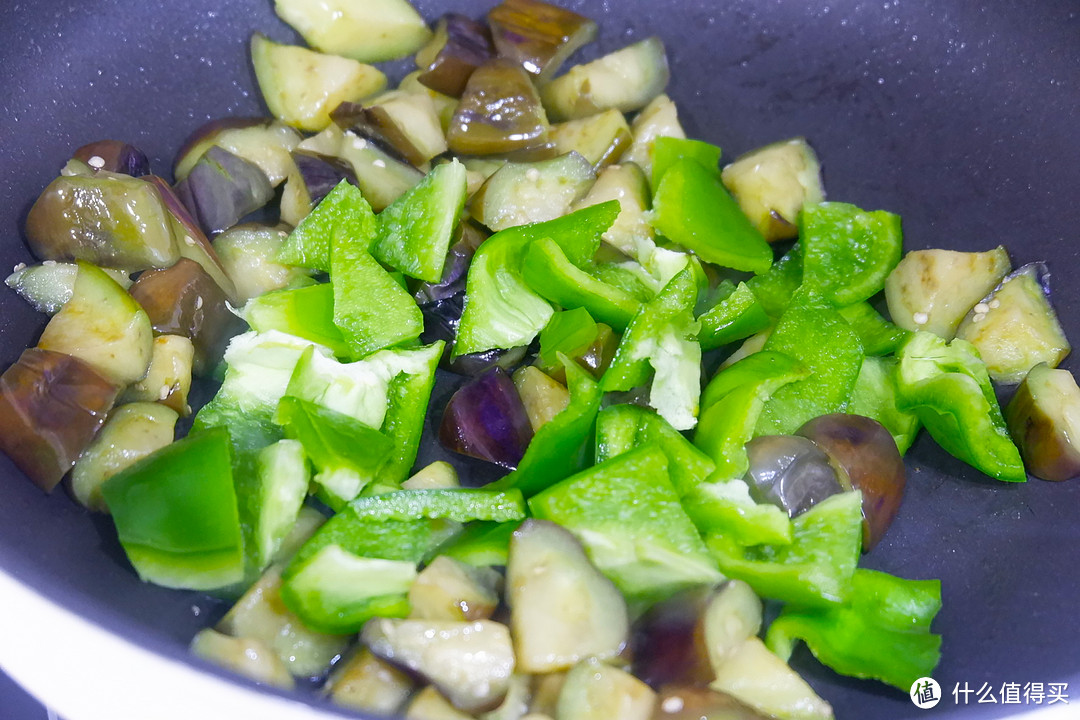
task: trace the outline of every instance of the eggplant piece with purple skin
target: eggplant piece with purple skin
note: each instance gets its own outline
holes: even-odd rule
[[[196,130],[187,138],[176,156],[174,176],[178,182],[186,178],[194,166],[210,147],[218,146],[258,166],[267,176],[271,184],[275,187],[285,180],[291,170],[290,153],[302,139],[298,131],[279,121],[270,118],[256,117],[230,117],[207,122]]]
[[[477,68],[471,76],[447,132],[447,142],[454,153],[465,155],[495,155],[512,154],[520,160],[548,158],[554,153],[554,145],[549,140],[547,118],[536,90],[528,73],[519,65],[509,60],[497,58]]]
[[[428,161],[446,152],[447,145],[434,101],[428,94],[414,93],[402,91],[391,91],[380,96],[367,105],[350,102],[343,103],[330,114],[336,125],[374,143],[388,153],[416,168],[423,168]]]
[[[73,466],[78,457],[90,444],[103,424],[120,390],[87,363],[69,355],[30,347],[0,377],[0,448],[41,489],[50,492]]]
[[[346,161],[336,157],[307,151],[293,151],[292,157],[309,197],[312,207],[324,199],[343,179],[356,187],[357,178],[351,165]]]
[[[448,96],[457,98],[462,95],[469,79],[476,68],[492,59],[496,55],[490,31],[486,25],[464,15],[449,12],[439,20],[432,40],[416,54],[416,61],[422,72],[418,75],[418,81],[427,87]]]
[[[238,223],[241,218],[265,206],[274,196],[273,189],[267,176],[258,166],[222,148],[215,146],[208,149],[193,167],[187,177],[175,185],[175,191],[208,236],[216,235]]]
[[[745,475],[752,496],[758,502],[776,505],[786,512],[789,517],[796,517],[827,498],[850,489],[851,485],[844,469],[821,448],[807,438],[788,435],[765,435],[754,438],[745,445],[750,465]]]
[[[1031,369],[1005,410],[1005,417],[1010,433],[1020,450],[1027,472],[1039,478],[1052,481],[1065,481],[1080,476],[1080,448],[1077,444],[1080,433],[1080,388],[1072,374],[1066,369],[1054,369],[1042,362]]]
[[[146,154],[133,145],[118,140],[101,140],[83,146],[77,149],[73,155],[75,159],[82,161],[95,171],[104,171],[138,177],[150,174],[150,164]]]
[[[453,394],[444,412],[439,432],[440,441],[444,447],[456,452],[491,462],[510,469],[516,468],[523,456],[533,434],[526,410],[510,377],[500,368],[494,368],[481,377],[465,385]]]
[[[194,372],[199,375],[207,375],[221,358],[228,340],[242,329],[244,323],[227,308],[227,297],[221,288],[196,262],[183,258],[170,268],[150,271],[141,275],[129,291],[147,313],[157,335],[179,335],[190,338],[195,348]]]
[[[441,364],[443,368],[457,374],[472,377],[479,377],[496,367],[509,371],[521,363],[528,350],[525,346],[508,349],[495,349],[462,355],[452,359],[452,348],[463,309],[465,293],[463,288],[454,295],[419,305],[424,317],[425,329],[421,337],[421,343],[430,344],[440,340],[445,341],[446,345]]]
[[[574,52],[595,39],[598,28],[593,20],[561,7],[537,0],[505,0],[487,14],[494,44],[499,55],[520,63],[525,70],[542,82],[551,78]]]

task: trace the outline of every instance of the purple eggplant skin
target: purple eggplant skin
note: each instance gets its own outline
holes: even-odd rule
[[[265,173],[256,165],[222,148],[215,146],[208,149],[192,169],[188,176],[174,187],[176,193],[197,220],[207,236],[213,236],[237,224],[241,218],[265,206],[274,197],[274,191]]]
[[[330,156],[307,151],[292,151],[292,157],[310,197],[313,206],[326,197],[342,180],[347,180],[351,185],[357,186],[357,178],[351,165],[346,161]]]
[[[440,41],[445,35],[445,41],[417,78],[420,83],[440,93],[457,98],[461,96],[473,71],[494,57],[495,51],[490,31],[487,25],[461,14],[448,13],[439,20],[434,37]]]
[[[634,654],[634,675],[654,688],[673,683],[698,687],[704,687],[716,677],[709,656],[704,625],[707,605],[716,591],[713,587],[700,587],[683,591],[655,605],[634,623],[632,646],[642,651]]]
[[[873,419],[858,415],[837,413],[821,416],[809,421],[796,431],[798,435],[811,440],[843,468],[853,488],[861,491],[863,519],[863,551],[869,551],[880,541],[899,511],[906,484],[906,473],[904,464],[893,437],[885,427]]]
[[[494,368],[479,378],[461,387],[451,398],[444,412],[439,432],[440,442],[447,448],[458,453],[488,461],[509,469],[515,469],[521,460],[533,434],[526,410],[509,375],[500,368]]]
[[[464,292],[466,288],[467,272],[476,249],[486,240],[489,234],[471,221],[463,221],[458,227],[455,238],[448,251],[442,277],[438,283],[421,282],[414,287],[414,297],[418,304],[422,304],[446,299]]]
[[[198,375],[207,375],[220,360],[229,339],[243,328],[243,322],[229,310],[225,293],[209,274],[195,261],[183,258],[170,268],[145,272],[132,285],[130,293],[146,312],[157,335],[180,335],[191,339],[195,350],[193,370]]]
[[[1075,444],[1080,436],[1080,388],[1071,373],[1064,369],[1055,369],[1044,363],[1040,363],[1030,370],[1006,408],[1004,415],[1011,435],[1018,447],[1028,472],[1038,478],[1050,481],[1063,481],[1080,477],[1080,448]]]
[[[343,102],[330,113],[331,120],[344,131],[349,132],[370,143],[377,149],[399,163],[415,168],[422,163],[414,163],[406,152],[401,148],[376,125],[371,122],[369,108],[354,102]]]
[[[0,377],[0,448],[42,490],[50,492],[73,466],[80,454],[88,447],[103,424],[120,390],[85,362],[70,355],[30,347]]]
[[[82,146],[75,151],[73,157],[85,163],[96,172],[100,170],[137,177],[141,177],[150,174],[150,164],[146,154],[133,145],[118,140],[101,140]]]
[[[495,349],[462,355],[452,359],[452,349],[463,308],[465,294],[463,289],[454,295],[420,305],[425,324],[425,329],[421,336],[421,340],[425,345],[441,340],[447,344],[439,365],[444,369],[457,374],[477,378],[497,367],[509,372],[520,364],[525,358],[528,348],[524,346],[510,349]]]
[[[745,444],[750,466],[745,475],[752,496],[759,502],[777,505],[791,517],[801,514],[819,502],[833,495],[851,488],[843,469],[822,449],[806,438],[787,435],[762,435]]]

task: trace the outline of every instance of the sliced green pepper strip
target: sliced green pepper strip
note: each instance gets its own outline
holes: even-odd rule
[[[788,606],[769,627],[765,641],[771,650],[785,660],[790,657],[797,640],[803,640],[819,661],[844,675],[861,678],[877,679],[907,692],[920,677],[931,676],[940,659],[941,636],[930,633],[931,622],[941,607],[941,589],[939,580],[906,580],[868,569],[858,569],[854,574],[848,599],[843,605],[820,609],[806,609]]]
[[[396,352],[408,356],[402,360],[397,360],[401,371],[390,381],[387,396],[387,410],[380,430],[393,441],[393,449],[387,461],[377,473],[374,484],[383,489],[399,486],[409,475],[415,463],[439,360],[443,356],[444,343],[440,341],[426,347]]]
[[[882,356],[894,354],[911,333],[893,324],[880,315],[871,305],[865,302],[861,302],[841,308],[839,312],[857,334],[867,356]]]
[[[693,139],[662,136],[654,140],[652,146],[652,165],[651,188],[657,188],[667,170],[684,158],[689,158],[699,163],[701,166],[719,176],[720,172],[719,165],[722,154],[721,148],[709,143]]]
[[[865,300],[883,289],[886,277],[899,262],[902,254],[902,236],[900,217],[885,211],[865,211],[847,203],[825,202],[804,207],[799,216],[799,237],[803,252],[803,282],[832,305],[845,306]]]
[[[596,323],[585,308],[575,308],[575,309],[556,312],[540,333],[540,346],[539,359],[544,366],[553,368],[558,362],[558,352],[571,357],[584,353],[597,337],[598,328]]]
[[[747,283],[767,313],[774,318],[780,317],[790,304],[796,292],[803,283],[803,259],[801,246],[797,243],[792,246],[788,252],[772,265],[768,271],[749,279]]]
[[[853,414],[872,418],[882,424],[891,434],[902,456],[914,441],[921,426],[916,412],[901,410],[898,406],[898,393],[896,384],[897,362],[894,358],[866,357],[863,363],[852,396],[851,402],[847,411]]]
[[[366,247],[374,237],[376,226],[365,219],[371,214],[371,209],[360,190],[343,179],[297,226],[279,250],[276,258],[279,263],[310,268],[327,272],[331,272],[331,240],[336,230],[340,228],[350,237]]]
[[[683,588],[717,582],[721,577],[696,530],[679,503],[678,497],[669,479],[667,457],[657,444],[647,444],[570,477],[531,499],[528,504],[535,517],[550,520],[564,526],[580,539],[594,564],[617,585],[634,605],[648,605]]]
[[[757,298],[747,284],[740,282],[731,293],[721,299],[706,312],[698,317],[701,327],[698,338],[703,350],[710,350],[750,336],[767,328],[772,321]]]
[[[660,289],[662,285],[658,283],[657,278],[638,262],[631,260],[618,263],[612,262],[603,262],[583,267],[585,271],[598,280],[617,289],[641,303],[650,301]]]
[[[857,335],[837,311],[826,307],[792,306],[785,312],[763,348],[782,353],[802,362],[810,370],[812,375],[777,390],[766,404],[755,434],[792,434],[807,421],[821,415],[841,411],[849,401],[857,379],[864,355]]]
[[[932,333],[917,330],[900,349],[897,378],[898,406],[901,410],[913,411],[932,436],[946,451],[990,476],[1007,482],[1025,482],[1026,474],[1019,452],[1009,435],[985,365],[972,345],[960,338],[949,343]]]
[[[596,423],[596,462],[600,463],[648,443],[656,443],[667,457],[670,480],[679,496],[683,497],[705,480],[715,469],[715,463],[656,413],[636,405],[622,404],[607,407],[599,413]]]
[[[476,567],[507,566],[509,545],[513,532],[521,525],[519,521],[500,522],[484,521],[470,522],[461,533],[431,553],[431,557],[444,555]]]
[[[654,195],[650,221],[655,229],[671,240],[691,250],[704,260],[726,267],[749,272],[760,273],[767,271],[773,262],[773,252],[765,240],[724,187],[716,173],[709,170],[691,158],[680,159],[666,171]]]
[[[102,486],[102,493],[116,527],[120,542],[142,580],[169,587],[211,591],[243,580],[245,568],[243,541],[236,495],[234,488],[229,433],[225,428],[213,428],[168,445],[108,479]]]
[[[415,186],[405,192],[378,215],[378,225],[371,252],[377,259],[411,277],[435,284],[441,280],[447,252],[467,195],[466,168],[456,160],[435,167]]]
[[[682,505],[703,536],[721,535],[741,546],[760,545],[789,545],[793,538],[792,524],[785,512],[775,505],[767,503],[759,504],[750,496],[748,484],[741,477],[724,481],[703,482],[682,498]]]
[[[334,322],[334,287],[327,282],[304,287],[272,291],[252,299],[243,307],[242,314],[253,330],[261,333],[276,330],[317,343],[331,349],[335,356],[350,359],[354,354],[353,347],[346,341],[340,329]]]
[[[860,551],[862,528],[861,492],[853,491],[831,496],[792,520],[793,537],[790,544],[741,547],[732,537],[711,533],[705,540],[725,575],[746,581],[762,597],[793,603],[808,607],[821,607],[843,602],[848,596]]]
[[[640,309],[640,301],[623,291],[596,278],[572,264],[556,242],[548,238],[538,238],[528,249],[522,262],[522,276],[529,287],[548,300],[566,308],[585,308],[594,317],[620,332],[624,331],[636,312]]]
[[[590,464],[595,423],[603,393],[591,375],[563,354],[560,359],[565,370],[570,397],[568,406],[540,428],[532,438],[516,470],[487,487],[494,490],[517,489],[529,497],[582,470]]]
[[[470,264],[466,284],[466,299],[453,351],[453,357],[498,348],[507,349],[528,344],[542,330],[554,312],[550,304],[527,285],[521,274],[522,263],[531,244],[541,238],[550,238],[558,244],[572,263],[579,266],[588,263],[599,244],[603,234],[617,218],[619,211],[618,201],[610,201],[585,208],[551,221],[505,229],[488,238],[478,249]]]

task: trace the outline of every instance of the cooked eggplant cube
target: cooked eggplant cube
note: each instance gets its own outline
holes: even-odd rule
[[[463,712],[454,707],[435,687],[429,686],[424,688],[413,697],[409,704],[404,716],[405,720],[473,720],[474,716]]]
[[[272,186],[277,187],[285,180],[291,169],[290,154],[301,140],[300,134],[294,129],[279,121],[266,118],[227,118],[208,122],[196,130],[185,142],[177,154],[174,170],[174,177],[178,182],[186,178],[194,166],[210,147],[218,146],[258,166],[266,175]]]
[[[423,19],[407,0],[322,0],[318,3],[307,0],[276,0],[275,9],[278,15],[298,32],[312,46],[324,52],[343,56],[364,62],[374,62],[397,59],[413,53],[428,40],[430,32]]]
[[[65,263],[48,260],[40,264],[19,267],[5,279],[5,284],[18,293],[36,310],[52,315],[59,311],[72,296],[79,266],[75,263]],[[103,268],[101,269],[125,289],[129,288],[133,282],[126,271]]]
[[[201,631],[193,638],[190,648],[194,655],[259,683],[286,689],[293,689],[294,681],[279,658],[261,642],[253,639],[231,637],[209,628]]]
[[[1042,362],[1055,368],[1071,350],[1070,345],[1049,301],[1049,273],[1044,263],[1031,263],[1020,268],[1004,280],[992,293],[974,306],[957,330],[957,336],[972,343],[978,351],[992,379],[1000,383],[1013,384],[1020,382],[1032,367]]]
[[[762,435],[745,444],[750,466],[744,477],[756,502],[775,504],[793,518],[802,514],[821,501],[850,489],[850,482],[843,468],[821,448],[806,438],[788,435]]]
[[[430,620],[471,621],[491,618],[498,604],[498,588],[502,580],[497,572],[489,568],[474,567],[445,556],[439,556],[420,572],[409,591],[409,600],[411,607],[411,617]]]
[[[520,156],[529,154],[550,155],[547,118],[530,76],[520,65],[505,59],[494,59],[477,68],[470,77],[447,132],[447,143],[453,152],[465,155],[494,155],[516,153]]]
[[[420,469],[402,483],[402,489],[410,490],[431,489],[447,489],[461,487],[457,472],[452,465],[444,461],[436,461]]]
[[[238,302],[243,303],[257,296],[307,281],[310,277],[311,271],[303,268],[281,264],[276,261],[276,254],[289,234],[284,228],[251,223],[237,226],[217,236],[213,242],[213,247],[227,274],[234,282]]]
[[[267,204],[273,197],[273,189],[266,174],[256,165],[222,148],[216,146],[210,148],[193,167],[187,177],[175,186],[175,191],[208,236],[216,235],[232,227],[242,218]]]
[[[242,322],[228,309],[226,296],[221,289],[199,265],[191,260],[182,259],[170,268],[145,272],[131,288],[131,294],[147,313],[156,333],[178,335],[190,338],[194,346],[194,369],[196,376],[208,373],[221,358],[228,340],[242,328]]]
[[[514,372],[513,379],[529,418],[534,433],[566,408],[570,400],[569,392],[565,386],[552,378],[535,366],[525,366]]]
[[[710,687],[719,692],[732,696],[745,705],[767,716],[792,720],[832,720],[833,714],[831,706],[819,697],[809,685],[781,659],[770,651],[758,637],[751,637],[744,641],[718,670],[717,677]]]
[[[495,53],[489,29],[486,25],[458,13],[448,13],[439,20],[433,38],[416,56],[417,64],[421,71],[417,78],[420,83],[437,92],[456,98],[462,95],[469,79],[475,69],[492,59]]]
[[[559,154],[576,151],[588,160],[597,171],[618,161],[623,154],[632,144],[633,138],[623,113],[615,109],[610,109],[600,113],[576,120],[571,120],[551,126],[550,136]]]
[[[634,119],[631,126],[634,142],[621,158],[621,162],[632,162],[639,166],[647,177],[651,177],[653,148],[654,141],[658,137],[686,138],[686,134],[679,121],[677,108],[674,102],[665,94],[661,94],[651,101]]]
[[[494,368],[476,380],[462,387],[452,396],[445,409],[439,431],[440,442],[448,449],[510,468],[515,468],[520,461],[532,436],[532,430],[527,413],[512,379],[499,368]]]
[[[183,336],[166,334],[154,337],[150,364],[145,377],[129,386],[125,391],[122,399],[126,402],[155,402],[170,408],[181,416],[190,415],[191,409],[187,402],[191,384],[194,353],[194,347],[190,339]]]
[[[103,171],[137,177],[150,174],[150,165],[147,156],[135,146],[125,142],[114,140],[102,140],[82,146],[75,151],[73,157],[85,163],[94,171]]]
[[[103,424],[119,389],[86,362],[72,356],[30,347],[0,377],[0,449],[36,484],[47,492],[51,491],[74,465],[80,454],[88,447]]]
[[[556,717],[560,720],[651,720],[657,699],[656,693],[643,682],[625,671],[592,658],[577,664],[567,675],[559,697]]]
[[[1067,369],[1052,369],[1049,365],[1038,364],[1029,372],[1005,410],[1005,416],[1010,433],[1020,450],[1026,468],[1032,475],[1046,480],[1061,481],[1080,476],[1080,390],[1074,377]]]
[[[434,102],[429,95],[399,91],[391,91],[380,96],[369,104],[363,106],[351,103],[344,104],[332,113],[335,123],[395,154],[416,167],[424,166],[431,159],[447,151],[447,145]]]
[[[572,54],[596,37],[597,25],[593,20],[564,8],[539,0],[505,0],[487,13],[495,48],[500,56],[516,61],[541,82],[545,82],[555,74]]]
[[[470,208],[475,220],[493,231],[519,225],[550,220],[566,215],[573,203],[585,195],[596,179],[595,171],[590,163],[578,153],[571,152],[553,159],[530,163],[508,163],[494,173],[472,198]]]
[[[376,657],[369,650],[361,649],[349,659],[336,667],[326,683],[323,692],[335,704],[358,710],[388,715],[396,713],[407,701],[415,685],[410,677],[390,664]]]

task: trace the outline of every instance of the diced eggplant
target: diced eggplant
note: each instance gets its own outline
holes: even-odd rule
[[[417,80],[428,88],[447,96],[457,98],[462,95],[469,79],[475,69],[492,59],[495,52],[488,26],[459,13],[447,13],[437,23],[433,37],[416,55],[416,63],[420,70]]]
[[[396,714],[409,698],[414,686],[408,675],[376,657],[369,650],[361,649],[349,659],[335,668],[323,689],[324,694],[335,704],[358,710],[386,715]]]
[[[1033,366],[1042,363],[1055,368],[1072,349],[1049,301],[1049,273],[1044,263],[1030,263],[1013,272],[990,294],[974,306],[957,329],[957,337],[972,343],[985,363],[992,380],[1006,384],[1018,384]]]
[[[501,580],[499,574],[490,568],[474,567],[445,556],[439,556],[420,572],[409,591],[410,617],[427,620],[472,621],[491,618],[498,604],[498,590]]]
[[[585,196],[573,206],[573,210],[616,199],[620,204],[620,212],[614,223],[602,234],[603,241],[627,256],[644,263],[650,260],[654,245],[654,231],[646,216],[651,200],[651,193],[647,178],[639,166],[633,163],[607,166],[599,171],[596,181]]]
[[[550,136],[559,154],[576,151],[588,160],[597,171],[617,162],[632,143],[633,138],[623,113],[615,109],[610,109],[594,115],[553,125],[550,131]]]
[[[339,55],[327,55],[301,47],[275,43],[257,32],[251,40],[251,53],[257,81],[267,106],[273,115],[287,124],[306,131],[319,132],[330,124],[330,112],[343,102],[360,100],[383,90],[386,84],[385,74],[373,67]]]
[[[31,250],[38,258],[56,260],[84,260],[95,264],[134,272],[153,267],[167,267],[178,259],[179,253],[169,214],[160,196],[151,185],[140,179],[118,174],[101,172],[94,176],[62,176],[53,181],[42,193],[29,211],[26,222],[26,236]]]
[[[578,153],[572,152],[549,160],[530,163],[508,163],[493,174],[472,198],[470,208],[475,220],[494,231],[519,225],[550,220],[566,215],[573,203],[585,195],[597,177],[590,163]]]
[[[437,461],[431,463],[415,473],[402,483],[402,489],[410,490],[431,489],[449,489],[461,487],[457,472],[452,465],[444,461]]]
[[[298,32],[311,46],[324,52],[347,57],[363,62],[376,62],[401,58],[414,52],[428,40],[430,32],[423,19],[407,0],[324,0],[314,3],[307,0],[276,0],[275,9],[278,15]]]
[[[273,197],[274,193],[266,174],[256,165],[222,148],[215,146],[207,150],[191,170],[187,177],[175,186],[175,192],[208,236],[216,235],[235,225],[242,218],[267,204]]]
[[[104,422],[119,389],[86,362],[70,355],[30,347],[0,377],[0,449],[39,487],[49,493],[73,466],[79,456],[90,444]]]
[[[209,628],[201,631],[193,638],[190,648],[194,655],[259,683],[291,690],[294,686],[293,679],[277,656],[262,643],[254,639],[230,637]]]
[[[636,117],[631,125],[634,142],[621,158],[622,163],[631,162],[639,166],[647,176],[651,176],[653,143],[657,137],[685,138],[686,134],[679,121],[676,104],[666,95],[662,93],[649,103]]]
[[[853,488],[861,491],[863,519],[863,550],[868,551],[878,543],[896,516],[903,498],[906,481],[906,473],[902,458],[891,433],[876,420],[854,414],[830,414],[813,419],[798,429],[797,434],[812,441],[832,458],[835,464],[843,468]]]
[[[280,568],[271,566],[241,597],[216,626],[217,631],[236,637],[257,640],[275,653],[290,674],[298,678],[315,678],[323,676],[345,649],[350,637],[319,633],[308,629],[285,605],[280,596],[281,583]]]
[[[885,292],[890,317],[894,323],[906,330],[926,330],[951,341],[964,316],[1001,281],[1011,269],[1011,263],[1004,246],[983,252],[963,252],[939,249],[921,250],[908,252],[886,279]]]
[[[544,715],[553,717],[556,713],[558,699],[566,678],[566,671],[533,675],[530,705],[529,709],[532,714]]]
[[[508,556],[506,598],[511,610],[511,625],[519,671],[534,673],[546,673],[567,669],[587,657],[613,658],[622,653],[629,640],[629,622],[626,601],[611,581],[590,562],[578,540],[564,528],[547,521],[529,519],[513,533]]]
[[[768,720],[766,717],[752,710],[728,695],[706,688],[678,685],[668,685],[660,689],[652,720]]]
[[[539,0],[505,0],[488,12],[487,18],[495,48],[499,55],[519,63],[542,83],[553,77],[572,54],[596,38],[598,26],[593,20],[564,8]]]
[[[798,235],[797,218],[803,205],[821,202],[824,198],[820,167],[816,154],[803,137],[770,144],[741,156],[722,170],[722,181],[738,202],[741,208],[769,243],[794,238]]]
[[[614,332],[611,327],[603,323],[597,323],[597,334],[593,342],[581,351],[573,353],[569,356],[598,380],[602,377],[614,358],[619,342],[619,335]],[[542,370],[556,381],[562,383],[566,381],[565,367],[554,367],[541,366]]]
[[[190,390],[194,355],[194,347],[190,339],[183,336],[166,334],[154,337],[150,364],[145,377],[129,386],[125,391],[122,400],[126,402],[148,402],[159,403],[186,417],[192,411],[187,401]]]
[[[87,449],[81,454],[72,471],[71,480],[72,491],[78,501],[90,510],[107,513],[108,509],[101,494],[101,486],[107,479],[144,457],[172,442],[178,415],[176,411],[161,404],[150,402],[136,402],[115,407],[109,415],[105,424]]]
[[[307,212],[316,205],[342,181],[346,181],[357,186],[357,179],[351,164],[339,158],[306,151],[296,151],[292,155],[306,198],[305,208]],[[307,213],[303,211],[301,218]]]
[[[502,703],[495,709],[481,714],[478,720],[523,720],[528,717],[532,691],[532,678],[528,675],[515,673],[512,677],[507,693]]]
[[[77,149],[73,155],[74,158],[83,162],[94,171],[103,171],[137,177],[150,174],[150,164],[146,155],[138,148],[128,143],[115,140],[101,140],[83,146]]]
[[[189,136],[177,154],[174,170],[174,178],[178,182],[184,179],[209,148],[217,146],[259,167],[265,174],[273,187],[280,185],[287,177],[291,169],[290,155],[302,138],[296,130],[279,121],[265,118],[226,118],[206,123]]]
[[[646,106],[665,90],[670,76],[664,45],[658,37],[651,37],[611,53],[589,63],[572,67],[567,73],[545,85],[542,91],[543,104],[552,119],[561,120],[582,118],[612,108],[625,112],[632,112]]]
[[[506,695],[515,665],[515,659],[509,630],[506,626],[489,620],[471,621],[450,621],[374,618],[365,624],[360,637],[375,655],[417,674],[430,681],[458,709],[471,713],[494,709]]]
[[[14,290],[37,310],[51,315],[59,311],[72,296],[78,269],[77,264],[47,260],[40,264],[20,267],[5,279],[5,284]],[[126,271],[103,268],[101,269],[126,290],[133,283]]]
[[[87,362],[119,388],[145,377],[152,356],[153,330],[147,314],[127,292],[101,269],[87,263],[80,263],[71,298],[46,326],[38,342],[38,347],[75,356]]]
[[[458,103],[457,98],[439,92],[419,82],[421,71],[414,71],[403,78],[397,87],[401,91],[425,95],[431,98],[434,104],[444,136],[448,131]]]
[[[469,220],[463,220],[459,225],[454,239],[446,257],[442,277],[438,283],[419,283],[413,294],[419,304],[443,300],[464,292],[467,273],[472,257],[479,246],[489,235]]]
[[[326,521],[326,516],[314,508],[304,505],[300,510],[292,527],[283,539],[272,559],[273,563],[283,564],[290,560],[305,542],[307,542]]]
[[[566,408],[570,400],[569,392],[565,386],[552,378],[535,366],[524,366],[514,373],[513,380],[523,403],[534,433]]]
[[[445,409],[439,432],[440,441],[447,449],[514,469],[520,461],[532,436],[532,432],[527,413],[511,378],[500,368],[494,368],[476,380],[463,386],[453,394]]]
[[[1080,476],[1080,390],[1074,377],[1067,369],[1052,369],[1049,365],[1038,364],[1028,373],[1005,410],[1005,416],[1010,433],[1019,448],[1028,472],[1044,480],[1061,481]]]
[[[639,679],[621,669],[608,665],[594,658],[589,658],[576,665],[567,675],[559,697],[555,720],[648,720],[652,718],[657,698],[656,693]]]
[[[147,313],[156,333],[179,335],[190,338],[194,346],[194,371],[197,376],[207,374],[221,358],[228,340],[242,328],[242,322],[229,310],[224,292],[198,264],[188,259],[182,259],[170,268],[143,273],[131,288],[131,295]]]
[[[852,484],[840,464],[813,442],[803,437],[783,435],[766,435],[756,437],[745,445],[750,465],[744,478],[749,486],[755,501],[777,505],[791,517],[799,515],[827,498],[850,489]]]
[[[765,715],[783,720],[832,720],[833,714],[831,706],[817,695],[809,685],[781,659],[766,648],[763,642],[755,636],[744,641],[718,670],[717,679],[709,686],[715,690],[733,697],[745,705]]]
[[[433,100],[428,95],[403,91],[390,91],[377,97],[364,106],[358,103],[343,103],[331,115],[334,122],[344,129],[374,144],[388,154],[419,169],[426,169],[428,161],[447,150],[445,139]]]
[[[413,697],[404,716],[405,720],[474,720],[473,716],[456,709],[433,685],[424,688]]]
[[[447,132],[448,147],[455,153],[466,155],[497,155],[513,153],[522,159],[551,156],[551,148],[548,135],[548,121],[539,97],[529,75],[520,65],[506,59],[494,59],[477,68],[470,77]]]
[[[289,287],[310,277],[310,271],[300,267],[283,265],[276,261],[276,254],[288,235],[284,228],[255,224],[244,224],[233,228],[217,236],[213,242],[213,247],[227,274],[234,282],[238,302],[243,303],[250,299],[271,291]]]

